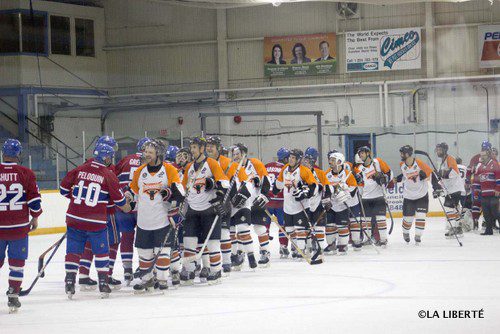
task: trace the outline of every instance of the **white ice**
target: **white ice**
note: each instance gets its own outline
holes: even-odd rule
[[[324,264],[311,266],[304,262],[278,259],[278,238],[272,241],[273,256],[271,268],[252,271],[248,269],[233,273],[219,285],[186,287],[167,291],[165,295],[137,296],[128,287],[113,293],[108,300],[99,299],[96,292],[77,292],[72,301],[68,300],[64,292],[64,246],[60,249],[47,269],[45,278],[41,279],[30,295],[21,298],[22,306],[17,314],[8,314],[5,296],[0,298],[0,334],[38,333],[90,333],[98,331],[109,333],[280,333],[486,333],[498,333],[500,322],[500,235],[486,237],[467,232],[463,239],[463,247],[459,247],[456,241],[444,239],[444,218],[431,218],[428,222],[420,248],[402,241],[399,218],[389,241],[389,247],[378,254],[368,246],[358,253],[350,251],[346,257],[328,256]],[[28,287],[35,275],[37,257],[60,236],[49,235],[30,238],[30,255],[25,271],[24,287]],[[468,319],[443,319],[442,312],[453,310],[478,310],[484,310],[484,318]],[[5,264],[0,271],[0,291],[7,291],[8,268]],[[438,311],[441,318],[420,319],[418,315],[419,310]],[[116,278],[122,279],[121,261],[117,260]],[[271,233],[276,237],[277,232],[274,228]]]

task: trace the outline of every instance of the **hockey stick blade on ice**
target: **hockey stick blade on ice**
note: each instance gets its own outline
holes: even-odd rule
[[[31,284],[29,288],[25,290],[21,290],[19,294],[21,296],[25,296],[29,294],[39,279],[39,278],[44,277],[44,271],[57,251],[60,246],[63,242],[67,235],[67,233],[65,233],[61,238],[40,256],[38,261],[39,265],[39,270],[37,275],[33,282]],[[44,258],[46,254],[51,250],[53,249],[52,253],[51,254],[47,260],[48,261],[44,263]],[[42,266],[40,268],[40,264],[41,262]]]

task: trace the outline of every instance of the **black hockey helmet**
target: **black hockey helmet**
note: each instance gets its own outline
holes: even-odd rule
[[[182,153],[186,153],[190,155],[191,153],[189,149],[190,148],[184,147],[182,148],[181,148],[177,151],[176,155],[178,155]]]
[[[206,143],[208,144],[212,144],[216,146],[218,148],[220,147],[222,142],[220,137],[218,136],[210,136],[206,139]]]
[[[196,137],[195,137],[191,140],[190,144],[196,144],[201,147],[203,146],[204,148],[206,145],[207,141],[204,137],[200,136]]]
[[[459,157],[456,158],[456,163],[460,165],[461,163],[462,165],[463,160]]]
[[[235,146],[235,149],[237,149],[243,154],[247,154],[248,152],[248,148],[245,144],[241,143],[237,143]]]
[[[220,150],[220,154],[224,156],[228,156],[229,152],[229,149],[227,147],[223,146],[221,146]]]
[[[413,154],[413,147],[409,145],[405,145],[403,146],[399,149],[400,153],[404,153],[409,155],[410,156],[414,155]]]
[[[304,155],[302,150],[298,149],[294,149],[290,150],[290,155],[291,155],[295,156],[297,160],[301,160],[303,158],[303,154]]]
[[[445,154],[447,154],[449,147],[447,143],[443,142],[441,143],[436,144],[436,151],[439,148],[441,148]]]

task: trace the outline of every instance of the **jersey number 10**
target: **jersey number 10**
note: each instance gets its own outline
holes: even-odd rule
[[[97,183],[91,182],[86,188],[84,185],[85,181],[81,180],[77,186],[77,194],[74,198],[73,202],[76,204],[82,204],[82,200],[85,201],[85,205],[91,207],[95,207],[98,203],[99,197],[101,190],[101,185]]]

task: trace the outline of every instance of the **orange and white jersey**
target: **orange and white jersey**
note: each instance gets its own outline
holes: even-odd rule
[[[141,165],[134,173],[132,181],[130,185],[131,190],[135,193],[137,200],[137,224],[141,229],[148,230],[154,230],[169,226],[168,216],[168,212],[170,208],[170,204],[163,201],[160,190],[176,186],[180,192],[184,194],[184,191],[176,168],[170,164],[164,162],[158,172],[154,173],[149,172],[146,164]]]
[[[219,156],[217,160],[222,169],[225,175],[226,173],[226,176],[232,163],[230,158],[220,155]]]
[[[461,176],[461,174],[455,159],[451,156],[447,155],[446,159],[442,161],[439,167],[439,171],[444,172],[449,172],[448,178],[442,178],[444,185],[449,193],[453,193],[458,192],[465,193],[465,183]]]
[[[292,194],[296,189],[300,181],[304,185],[318,184],[311,171],[311,170],[301,165],[292,170],[287,163],[282,169],[276,181],[276,185],[278,189],[283,189],[284,205],[284,212],[290,215],[296,214],[302,211],[302,210],[310,207],[310,199],[306,198],[301,201],[296,201]]]
[[[244,165],[244,170],[248,177],[251,182],[255,177],[259,177],[261,186],[263,184],[264,178],[268,178],[268,172],[263,163],[259,160],[255,158],[248,158],[245,167]],[[252,196],[249,200],[253,201],[259,193],[259,188],[255,187],[254,186],[254,190],[251,192]],[[270,183],[269,179],[268,179],[269,183]]]
[[[255,188],[252,182],[248,182],[248,177],[243,166],[239,171],[236,176],[237,167],[238,169],[238,164],[233,161],[229,167],[228,166],[227,177],[231,180],[234,176],[235,178],[236,189],[238,189],[238,191],[244,182],[248,190],[251,194],[255,192]],[[253,201],[249,198],[245,203],[243,207],[239,208],[235,208],[235,207],[231,205],[231,217],[235,215],[239,211],[244,208],[251,209]]]
[[[393,178],[393,174],[390,168],[385,161],[379,158],[374,158],[371,163],[367,167],[363,164],[359,165],[355,168],[355,173],[362,175],[363,181],[362,185],[363,189],[362,196],[363,199],[371,199],[381,197],[385,196],[384,195],[382,187],[378,184],[376,182],[373,178],[376,172],[381,172],[389,176],[390,180]]]
[[[339,188],[346,191],[351,192],[356,189],[357,183],[353,174],[350,170],[346,170],[344,167],[341,172],[337,174],[334,173],[331,168],[326,171],[326,176],[331,185],[334,189]],[[340,212],[346,210],[345,203],[339,203],[335,198],[335,194],[332,197],[332,209],[336,212]],[[359,204],[358,196],[354,196],[345,202],[350,208]]]
[[[421,198],[428,194],[428,181],[427,179],[432,173],[432,169],[426,164],[419,159],[414,159],[413,164],[409,166],[404,162],[401,162],[400,164],[403,176],[403,198],[413,200]],[[423,170],[426,174],[427,178],[421,181],[419,175],[420,170]]]
[[[204,211],[211,207],[210,201],[216,197],[215,188],[208,191],[205,190],[205,180],[208,178],[213,178],[216,182],[220,182],[223,188],[228,188],[229,184],[229,181],[218,162],[211,158],[206,158],[201,164],[201,166],[196,166],[200,172],[199,172],[195,180],[197,171],[193,162],[189,163],[186,167],[182,182],[184,187],[186,188],[191,184],[189,191],[188,190],[186,201],[190,208],[196,211]]]
[[[322,185],[323,189],[330,186],[330,183],[327,178],[326,175],[325,171],[322,170],[316,167],[311,171],[317,183]],[[315,191],[314,195],[310,198],[310,207],[311,211],[316,211],[321,202],[322,198],[323,192]]]

